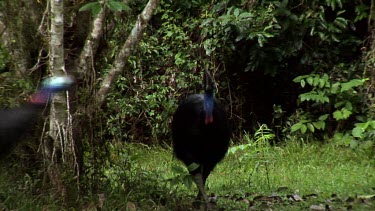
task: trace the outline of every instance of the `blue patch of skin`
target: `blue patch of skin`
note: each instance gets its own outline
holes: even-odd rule
[[[42,89],[41,90],[49,93],[53,93],[67,90],[74,82],[72,78],[65,76],[55,76],[45,80],[43,83]]]
[[[74,81],[71,77],[67,76],[53,76],[43,81],[42,86],[39,91],[34,94],[31,100],[31,102],[39,104],[44,104],[48,102],[53,94],[59,92],[68,90],[70,86],[74,83]]]
[[[213,120],[212,118],[214,106],[214,100],[213,93],[205,92],[204,95],[204,110],[206,115],[205,119],[206,118],[205,122],[206,124],[212,122]]]

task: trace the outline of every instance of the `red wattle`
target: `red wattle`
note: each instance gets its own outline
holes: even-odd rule
[[[206,125],[213,122],[213,116],[211,115],[206,115],[205,118],[205,123]]]

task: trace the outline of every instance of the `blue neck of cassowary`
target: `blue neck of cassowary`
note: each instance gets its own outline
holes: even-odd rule
[[[204,97],[204,104],[205,120],[205,124],[208,124],[213,122],[213,118],[214,102],[214,97],[213,90],[211,89],[209,90],[205,90]]]
[[[42,88],[34,94],[32,96],[30,102],[36,104],[47,104],[51,98],[51,96],[55,93],[65,91],[67,90],[73,85],[74,81],[70,76],[54,76],[44,80],[42,84]]]

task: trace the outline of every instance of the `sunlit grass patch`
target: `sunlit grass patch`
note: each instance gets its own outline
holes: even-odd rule
[[[302,201],[296,205],[281,203],[274,206],[297,208],[301,206],[305,208],[316,201],[324,201],[333,195],[345,198],[350,196],[374,194],[375,182],[375,163],[368,153],[359,149],[355,150],[341,147],[337,147],[333,144],[303,144],[296,142],[289,142],[284,146],[278,147],[264,146],[260,149],[249,148],[228,154],[207,179],[208,193],[217,198],[218,206],[227,209],[241,209],[249,206],[249,202],[258,196],[278,195],[285,197],[289,194],[297,194],[302,196],[314,194],[317,198],[308,202]],[[145,179],[152,179],[153,189],[145,182],[140,182],[136,192],[131,192],[129,200],[136,201],[139,196],[148,196],[147,192],[157,192],[162,195],[163,202],[151,200],[155,206],[166,207],[171,209],[181,203],[188,207],[194,200],[197,190],[195,186],[188,188],[182,184],[172,185],[168,182],[170,178],[176,177],[176,173],[172,171],[172,166],[180,166],[184,167],[182,163],[175,159],[170,148],[152,147],[131,144],[123,146],[132,154],[140,156],[133,162],[132,171],[149,172]],[[146,205],[143,198],[137,205],[142,207]]]
[[[251,207],[256,210],[262,210],[270,208],[276,210],[295,210],[308,209],[312,206],[332,206],[332,208],[350,208],[354,210],[371,210],[374,206],[374,201],[371,197],[375,194],[375,158],[366,150],[338,147],[333,143],[323,144],[311,143],[305,144],[295,141],[289,141],[284,146],[255,145],[230,153],[217,166],[208,179],[208,194],[216,200],[218,209],[229,210],[245,210]],[[139,144],[113,143],[110,148],[110,157],[103,169],[103,175],[100,194],[96,193],[70,204],[76,208],[100,207],[104,210],[131,210],[135,208],[139,210],[194,210],[192,205],[198,191],[194,183],[189,187],[185,185],[188,173],[184,165],[173,156],[171,147],[149,146]],[[10,175],[3,172],[0,176],[0,207],[11,209],[32,210],[45,208],[52,209],[62,205],[51,198],[50,192],[38,192],[35,196],[32,191],[24,189],[27,185],[34,184],[32,178],[22,178],[17,181],[9,179]],[[99,195],[104,199],[103,204],[99,206]],[[181,167],[182,172],[176,172],[177,167]],[[332,202],[327,205],[327,200]]]

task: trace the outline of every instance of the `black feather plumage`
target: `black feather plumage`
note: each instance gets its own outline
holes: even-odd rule
[[[0,157],[5,156],[22,137],[29,127],[31,127],[36,121],[39,115],[42,111],[45,105],[28,103],[18,108],[10,109],[0,111]]]
[[[173,149],[176,157],[182,161],[187,167],[193,163],[199,164],[199,168],[190,172],[194,177],[199,189],[199,194],[207,203],[208,200],[204,190],[204,186],[207,178],[218,162],[220,162],[224,157],[228,149],[231,132],[230,125],[223,108],[219,102],[213,96],[213,92],[214,88],[212,79],[206,71],[204,82],[205,90],[205,94],[194,94],[189,96],[181,102],[174,114],[172,124]],[[205,104],[209,104],[212,103],[212,117],[207,110]],[[213,102],[206,102],[211,100]]]
[[[17,142],[21,141],[25,132],[31,127],[35,124],[37,119],[43,110],[49,102],[51,97],[54,93],[67,90],[73,83],[73,79],[69,77],[65,76],[56,76],[44,80],[42,88],[32,95],[31,100],[25,104],[17,108],[2,110],[0,110],[0,158],[7,154],[11,149]]]

